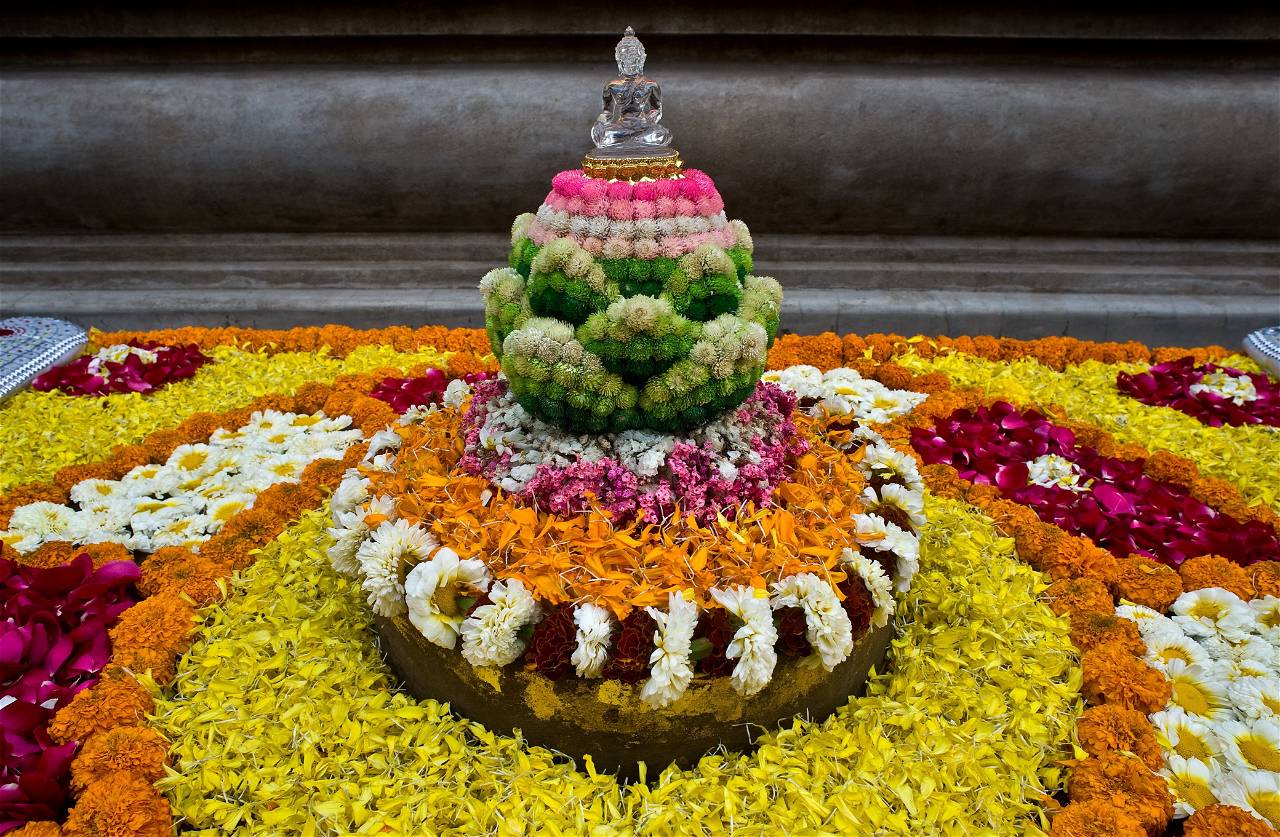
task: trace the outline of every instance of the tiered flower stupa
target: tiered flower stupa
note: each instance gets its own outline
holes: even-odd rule
[[[502,733],[518,727],[529,740],[634,776],[637,764],[690,763],[710,749],[749,747],[755,727],[769,728],[793,716],[825,717],[856,693],[889,644],[896,594],[907,590],[917,566],[923,490],[914,460],[890,447],[868,426],[912,409],[924,395],[890,389],[849,369],[788,368],[764,374],[783,295],[776,280],[753,275],[752,239],[744,223],[728,220],[712,178],[683,164],[661,119],[661,87],[643,74],[644,49],[629,29],[616,51],[620,75],[608,84],[583,167],[556,175],[543,205],[513,223],[509,265],[489,272],[480,283],[490,341],[502,373],[452,382],[439,409],[414,409],[372,439],[365,463],[349,474],[332,498],[333,567],[360,582],[375,613],[384,652],[411,692],[438,700]]]

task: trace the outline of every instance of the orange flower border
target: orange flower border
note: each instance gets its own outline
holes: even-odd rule
[[[54,834],[85,837],[107,834],[170,835],[173,818],[168,801],[151,784],[165,772],[167,745],[146,722],[153,705],[148,683],[167,684],[175,678],[178,658],[188,648],[198,621],[197,608],[216,603],[229,594],[227,581],[235,572],[251,565],[259,551],[307,511],[321,505],[347,469],[358,465],[368,448],[367,441],[350,446],[341,460],[315,460],[305,468],[297,484],[280,483],[259,493],[253,507],[235,514],[216,535],[193,550],[182,547],[161,549],[142,560],[139,590],[145,598],[125,612],[110,630],[111,657],[97,684],[77,694],[50,722],[49,735],[59,743],[77,740],[83,745],[72,764],[72,792],[76,800],[64,824],[32,822],[14,831],[13,835]],[[220,414],[201,413],[190,416],[175,428],[155,431],[139,444],[119,447],[106,460],[61,469],[49,484],[22,486],[0,499],[0,515],[6,523],[14,507],[38,499],[66,503],[68,490],[83,478],[117,479],[136,465],[165,460],[176,446],[206,441],[218,427],[238,428],[249,421],[253,412],[263,410],[348,415],[368,437],[399,417],[387,403],[367,395],[391,369],[372,373],[342,376],[331,385],[306,383],[293,395],[264,396],[243,407]],[[91,552],[96,563],[133,558],[123,547],[108,544],[81,548],[54,542],[16,560],[52,566],[82,552]]]
[[[1142,555],[1119,559],[1090,540],[1041,521],[1032,509],[1003,498],[998,488],[965,480],[948,464],[925,465],[910,443],[911,428],[929,426],[960,408],[974,410],[997,401],[980,388],[955,389],[946,375],[936,372],[918,376],[892,361],[881,364],[863,359],[858,372],[892,387],[927,392],[930,397],[913,411],[877,428],[889,444],[918,461],[926,486],[936,494],[970,502],[1013,538],[1019,557],[1054,580],[1046,593],[1051,608],[1071,619],[1071,639],[1081,652],[1082,694],[1091,706],[1082,714],[1076,734],[1087,757],[1069,762],[1068,805],[1055,812],[1051,835],[1061,837],[1109,834],[1160,835],[1173,817],[1173,800],[1163,780],[1152,772],[1160,753],[1147,715],[1165,706],[1172,690],[1165,676],[1142,660],[1147,648],[1133,625],[1114,616],[1115,603],[1122,598],[1164,612],[1183,591],[1222,586],[1250,599],[1271,594],[1280,584],[1280,562],[1262,562],[1246,569],[1218,556],[1200,556],[1184,562],[1176,571]],[[1195,463],[1166,451],[1149,452],[1143,445],[1117,442],[1109,433],[1088,423],[1070,420],[1059,406],[1047,405],[1042,412],[1105,455],[1127,460],[1144,460],[1144,472],[1154,478],[1184,484],[1196,498],[1241,520],[1257,520],[1276,527],[1280,516],[1265,502],[1250,506],[1237,489],[1225,481],[1202,477]]]

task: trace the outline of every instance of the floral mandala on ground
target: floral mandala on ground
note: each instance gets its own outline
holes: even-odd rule
[[[1119,390],[1146,404],[1173,408],[1192,416],[1209,426],[1257,424],[1280,428],[1280,383],[1272,382],[1264,372],[1248,373],[1238,369],[1211,364],[1196,365],[1195,358],[1187,357],[1156,365],[1141,374],[1118,373],[1115,384]]]

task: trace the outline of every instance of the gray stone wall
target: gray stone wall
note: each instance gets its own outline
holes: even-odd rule
[[[1280,319],[1280,13],[1217,7],[1214,12],[1028,11],[1019,4],[806,6],[652,3],[629,21],[601,4],[520,5],[310,4],[259,3],[149,9],[128,4],[6,11],[0,43],[0,311],[64,313],[105,327],[187,322],[275,325],[311,322],[477,321],[476,278],[505,257],[501,234],[515,214],[537,207],[554,173],[580,158],[620,28],[634,24],[650,50],[649,73],[664,83],[666,117],[687,162],[715,177],[731,214],[757,232],[758,262],[790,288],[784,324],[796,329],[887,330],[1144,339],[1159,343],[1237,342],[1242,331]]]

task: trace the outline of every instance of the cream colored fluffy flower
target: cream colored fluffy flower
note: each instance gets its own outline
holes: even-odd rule
[[[382,522],[357,549],[356,559],[363,574],[362,586],[368,595],[368,603],[377,615],[389,618],[405,613],[405,590],[400,578],[401,564],[415,564],[425,559],[439,544],[424,527],[403,520]]]
[[[370,529],[364,522],[364,514],[359,511],[352,511],[345,514],[336,521],[336,526],[327,530],[329,535],[334,538],[334,542],[326,551],[327,556],[335,571],[346,578],[355,578],[359,576],[361,568],[356,556],[359,548],[368,535]]]
[[[405,598],[410,622],[431,642],[444,648],[453,649],[466,614],[458,601],[459,595],[475,591],[484,593],[488,591],[491,580],[487,567],[477,559],[462,559],[449,547],[441,547],[428,559],[414,566],[405,580]]]
[[[525,642],[520,636],[520,628],[537,621],[541,613],[540,606],[518,579],[494,582],[488,594],[492,604],[481,606],[462,622],[460,629],[463,656],[474,666],[504,666],[516,660],[525,650]]]
[[[1173,621],[1178,624],[1187,635],[1195,637],[1208,637],[1219,636],[1230,641],[1241,641],[1248,636],[1255,622],[1253,611],[1235,594],[1222,588],[1206,588],[1183,593],[1172,605]]]
[[[743,623],[726,649],[725,656],[738,661],[731,675],[731,683],[737,692],[745,696],[756,694],[770,682],[777,660],[775,647],[777,635],[767,597],[762,590],[758,596],[755,588],[743,586],[729,590],[713,589],[711,594],[719,604]]]
[[[690,658],[692,637],[698,620],[697,605],[675,591],[669,593],[667,613],[649,606],[645,610],[654,620],[657,626],[654,636],[655,648],[650,657],[650,677],[641,687],[640,698],[652,708],[663,708],[673,703],[683,695],[693,677],[693,666]]]
[[[848,657],[853,648],[852,627],[848,616],[834,590],[829,583],[812,573],[802,573],[783,578],[773,585],[772,606],[775,610],[786,607],[799,607],[804,611],[806,622],[806,636],[810,644],[817,652],[825,669],[831,671]]]
[[[579,677],[588,678],[599,677],[606,663],[612,630],[612,620],[607,610],[592,603],[583,603],[574,608],[574,619],[576,627],[576,647],[571,656],[571,660]]]

